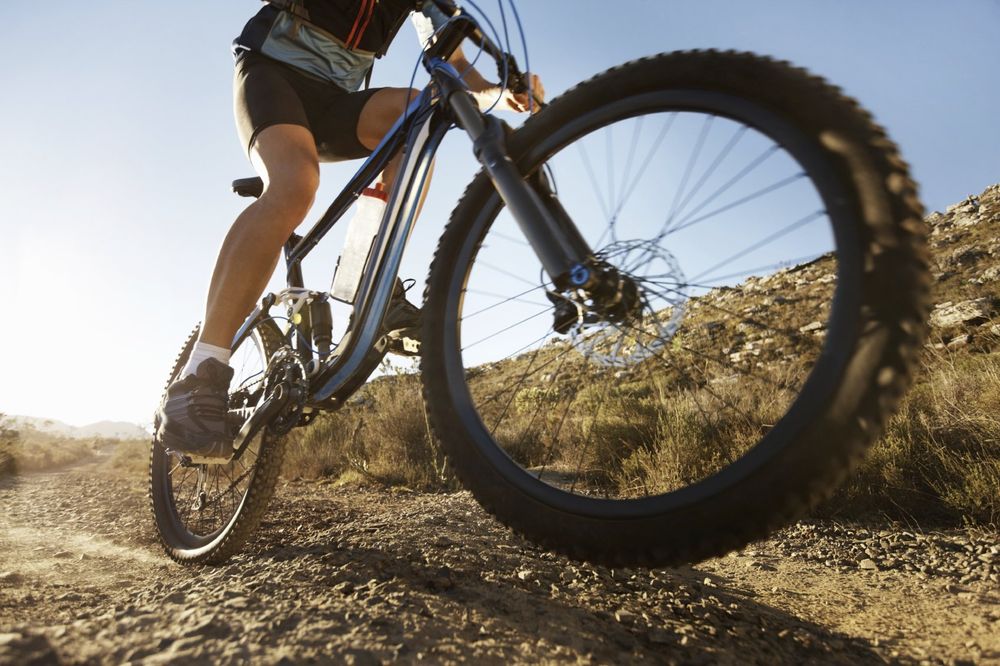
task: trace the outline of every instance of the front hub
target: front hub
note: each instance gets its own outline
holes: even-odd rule
[[[571,338],[571,342],[590,362],[605,366],[626,367],[636,364],[647,358],[663,353],[680,326],[689,296],[688,285],[675,257],[664,249],[646,242],[620,240],[606,247],[586,264],[587,284],[581,287],[568,286],[564,289],[546,293],[553,304],[553,330]]]

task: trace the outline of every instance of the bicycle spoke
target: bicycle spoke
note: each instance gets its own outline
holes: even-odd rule
[[[738,410],[730,403],[716,393],[709,387],[709,380],[706,376],[704,383],[695,381],[682,367],[676,364],[670,357],[664,356],[658,351],[650,348],[642,342],[636,340],[637,344],[641,345],[651,353],[653,357],[659,360],[672,369],[681,374],[682,378],[688,381],[697,388],[705,390],[718,400],[722,404],[730,408],[734,413],[739,414]],[[699,411],[707,416],[708,412],[698,403]],[[640,333],[644,332],[631,326],[625,325],[628,328]],[[696,392],[692,392],[692,397],[697,403]],[[614,326],[618,328],[618,323]]]
[[[745,126],[740,125],[736,131],[724,147],[703,174],[696,185],[684,199],[681,203],[677,213],[680,214],[697,194],[723,161],[733,150],[749,129]]]
[[[480,290],[466,289],[464,293],[469,293],[502,299],[498,302],[467,315],[461,317],[460,321],[465,321],[473,317],[493,309],[509,302],[516,302],[528,304],[536,306],[542,306],[546,304],[526,300],[521,297],[540,289],[544,289],[543,285],[523,291],[511,297]]]
[[[541,371],[556,361],[568,355],[576,350],[573,347],[569,346],[553,358],[547,361],[532,372],[531,375],[534,375]],[[488,406],[497,400],[507,393],[503,390],[502,392],[496,393],[483,400],[478,406],[482,407]]]
[[[461,348],[462,353],[463,352],[471,348],[496,337],[501,334],[506,332],[520,325],[536,318],[544,314],[551,312],[551,306],[546,306],[544,309],[519,321],[515,322],[500,330]]]
[[[611,383],[606,382],[597,409],[590,424],[583,449],[580,453],[576,470],[573,480],[569,489],[569,493],[574,491],[581,472],[581,469],[586,459],[586,456],[590,449],[593,441],[593,434],[594,428],[599,419],[608,395],[610,389]]]
[[[529,285],[536,288],[538,285],[523,277],[507,270],[483,261],[478,262],[478,264],[484,267],[489,268],[518,281]]]
[[[658,153],[659,148],[672,126],[677,117],[677,112],[669,113],[665,123],[659,134],[652,144],[648,153],[637,173],[642,174],[649,172],[649,166],[653,159]],[[633,181],[623,195],[622,199],[612,217],[616,218],[624,207],[638,186],[641,177],[637,176],[634,182]]]
[[[491,232],[491,236],[500,238],[506,241],[527,247],[530,247],[530,245],[526,240],[517,238],[492,230]]]
[[[622,187],[622,199],[616,203],[612,200],[615,204],[613,209],[611,222],[614,223],[624,205],[625,195],[628,189],[632,176],[631,172],[638,145],[638,143],[645,117],[640,115],[633,123],[632,137],[630,143],[623,172]]]
[[[709,115],[705,119],[700,132],[685,169],[680,185],[676,191],[668,216],[658,236],[661,237],[667,235],[669,229],[679,210],[680,201],[686,189],[688,181],[694,169],[714,119],[714,116]]]
[[[784,236],[826,215],[826,210],[819,210],[789,224],[776,232],[771,234],[760,241],[734,254],[696,275],[691,279],[697,281],[711,275],[713,271],[731,264],[732,262],[766,246]]]
[[[755,171],[762,165],[772,156],[779,152],[780,147],[776,145],[772,145],[766,150],[754,159],[728,181],[714,191],[701,203],[688,213],[688,217],[698,214],[703,209],[736,184]],[[658,235],[657,239],[662,238],[662,235]]]
[[[599,203],[605,219],[610,219],[609,209],[601,194],[601,189],[597,182],[595,174],[585,147],[582,142],[577,146],[584,166],[592,185],[592,190]]]
[[[576,400],[580,393],[579,389],[573,392],[571,399],[567,403],[562,415],[559,420],[546,451],[541,468],[536,478],[541,479],[553,457],[562,429],[564,426],[569,413],[570,408]],[[589,355],[585,355],[585,361],[589,359]]]
[[[673,227],[663,235],[667,236],[685,229],[717,216],[722,213],[733,209],[781,189],[806,177],[805,173],[799,173],[783,179],[766,187],[760,189],[749,195],[743,197],[734,202],[721,207],[694,219],[686,218]]]
[[[528,377],[542,347],[538,347],[531,356],[526,369],[512,391],[501,413],[490,430],[491,434],[495,432],[500,423],[506,415],[514,399],[523,386],[526,379]]]
[[[729,315],[741,322],[749,324],[761,330],[783,334],[795,342],[804,341],[812,342],[804,337],[800,331],[793,329],[780,328],[764,322],[758,319],[746,316],[742,314],[707,301],[703,299],[701,302],[704,307]],[[669,300],[661,292],[647,287],[647,291],[659,296],[665,300]],[[667,288],[668,291],[681,295],[685,293],[674,289]]]
[[[805,255],[792,259],[754,267],[740,271],[719,276],[708,277],[706,281],[700,284],[687,282],[682,286],[690,286],[710,289],[718,287],[719,283],[741,277],[748,277],[762,273],[768,275],[783,269],[808,264],[829,254],[829,251],[824,253]],[[700,279],[705,280],[705,276]]]
[[[523,439],[531,430],[534,423],[541,411],[543,405],[543,401],[538,401],[527,425],[521,431],[519,437]],[[550,385],[557,386],[558,379],[567,359],[569,358],[569,354],[561,354],[561,359],[558,365],[554,371],[550,380]]]

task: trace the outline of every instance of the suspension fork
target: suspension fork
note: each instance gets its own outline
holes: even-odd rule
[[[542,168],[526,179],[511,159],[507,150],[505,124],[493,116],[481,113],[472,97],[468,94],[457,73],[448,63],[438,62],[433,69],[444,70],[443,75],[435,77],[458,124],[472,139],[475,155],[490,177],[496,189],[539,259],[545,271],[559,289],[587,287],[597,279],[591,266],[593,253],[568,214],[557,199]]]

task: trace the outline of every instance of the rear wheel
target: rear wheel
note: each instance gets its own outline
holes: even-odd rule
[[[920,205],[904,164],[885,135],[851,99],[804,71],[750,54],[695,52],[665,54],[615,68],[567,92],[509,137],[509,152],[522,171],[547,184],[591,246],[604,283],[587,291],[554,287],[485,174],[471,183],[443,235],[427,282],[422,367],[431,422],[461,479],[487,509],[527,537],[576,557],[611,564],[665,564],[700,559],[744,544],[807,510],[832,490],[875,436],[905,387],[924,334],[928,283]]]
[[[283,456],[282,441],[265,427],[232,462],[225,464],[191,464],[154,442],[152,446],[150,465],[150,499],[155,522],[163,547],[171,558],[184,564],[218,564],[239,551],[258,525],[274,492]],[[238,420],[244,419],[263,398],[267,385],[266,369],[269,361],[281,348],[282,336],[274,323],[266,319],[234,350],[230,364],[235,370],[230,397],[230,414]],[[168,385],[176,378],[185,365],[197,338],[198,329],[194,329],[173,367]]]

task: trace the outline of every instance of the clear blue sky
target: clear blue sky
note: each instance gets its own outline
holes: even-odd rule
[[[52,0],[1,4],[0,136],[0,290],[6,297],[0,336],[0,412],[53,417],[77,424],[106,419],[148,422],[177,347],[200,316],[205,287],[220,240],[245,203],[227,191],[231,179],[253,174],[238,145],[232,119],[230,41],[260,4],[254,1],[198,2],[183,0],[161,2]],[[890,132],[911,165],[928,209],[939,209],[1000,180],[997,67],[1000,63],[1000,2],[996,0],[848,0],[834,1],[642,0],[533,0],[518,3],[525,24],[533,69],[542,75],[551,97],[585,77],[626,60],[662,51],[696,48],[728,48],[757,51],[792,61],[832,80],[861,101]],[[403,274],[422,280],[442,223],[475,169],[461,136],[447,139],[432,193],[404,264]],[[406,85],[418,50],[412,30],[404,28],[387,58],[376,65],[374,85]],[[324,166],[320,205],[329,201],[354,167],[350,165]],[[337,248],[331,246],[328,262],[306,273],[312,287],[327,286]],[[496,18],[495,0],[479,3]]]

